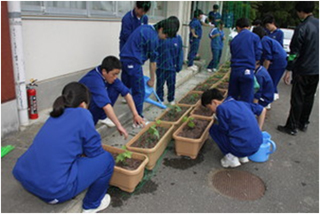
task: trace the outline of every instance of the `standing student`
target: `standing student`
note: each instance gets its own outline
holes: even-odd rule
[[[214,19],[213,24],[216,26],[214,27],[218,27],[218,26],[221,20],[221,15],[218,11],[219,7],[217,4],[214,4],[213,7],[213,11],[212,11],[207,15],[210,16],[214,17]]]
[[[230,28],[234,27],[233,26],[234,20],[234,15],[232,11],[229,11],[229,9],[226,9],[224,13],[222,15],[222,19],[225,24],[225,27]]]
[[[122,49],[120,55],[121,62],[123,66],[123,69],[121,78],[123,82],[128,88],[132,90],[132,94],[137,111],[140,116],[143,117],[143,105],[145,93],[145,88],[142,67],[146,60],[150,58],[150,79],[147,84],[151,87],[153,87],[155,79],[156,64],[157,56],[158,58],[157,48],[159,44],[159,39],[163,39],[175,37],[177,32],[179,28],[179,20],[175,17],[168,17],[170,18],[161,21],[154,25],[143,25],[137,28],[130,36],[128,40]]]
[[[224,167],[235,167],[239,166],[243,163],[249,162],[247,157],[257,152],[262,144],[263,139],[261,130],[264,122],[266,111],[263,107],[258,104],[237,101],[231,97],[224,98],[222,93],[217,89],[211,89],[206,91],[202,94],[201,101],[202,105],[210,109],[216,116],[216,121],[209,130],[210,135],[217,144],[222,152],[225,156],[221,160],[221,165]],[[255,116],[256,114],[258,117],[258,122]]]
[[[279,96],[277,86],[279,82],[285,71],[285,69],[287,65],[287,61],[286,59],[287,55],[285,51],[281,45],[275,40],[267,36],[265,30],[261,26],[259,27],[255,27],[252,31],[260,37],[263,50],[261,61],[263,65],[268,71],[272,79],[274,88],[274,100],[279,99]]]
[[[183,63],[183,57],[182,40],[180,35],[176,35],[175,37],[164,40],[159,40],[159,46],[157,50],[159,54],[157,62],[157,68],[156,72],[157,78],[156,88],[156,92],[158,96],[163,103],[164,99],[164,92],[163,88],[165,83],[167,84],[168,91],[167,95],[167,99],[171,106],[175,104],[175,91],[176,77],[176,73],[181,71]]]
[[[258,83],[259,83],[260,86],[257,92],[255,92],[254,97],[254,103],[257,103],[266,108],[269,109],[269,107],[268,106],[273,102],[274,98],[274,89],[273,82],[267,70],[257,62],[256,68],[254,73]]]
[[[274,39],[280,43],[281,47],[283,47],[283,43],[284,35],[283,31],[277,28],[274,17],[272,15],[268,15],[264,18],[263,22],[263,26],[267,29],[268,33],[268,36],[273,39]]]
[[[194,11],[194,17],[189,24],[190,29],[189,40],[189,44],[188,63],[188,69],[190,70],[197,71],[198,69],[199,68],[195,65],[194,64],[194,60],[196,56],[199,49],[201,37],[202,37],[202,26],[201,21],[200,21],[203,15],[203,12],[200,10],[198,9]]]
[[[110,202],[110,195],[106,194],[114,168],[114,160],[111,154],[102,148],[100,135],[95,129],[91,114],[87,109],[90,102],[90,93],[86,86],[80,83],[73,82],[66,85],[63,90],[61,95],[54,102],[52,111],[49,118],[45,123],[36,136],[32,144],[24,154],[18,159],[13,171],[14,177],[21,183],[24,188],[44,201],[50,204],[62,203],[71,199],[83,191],[88,188],[88,190],[83,200],[83,212],[97,212],[106,209]]]
[[[218,27],[214,27],[209,34],[209,37],[211,40],[210,46],[211,44],[212,59],[208,65],[207,67],[207,71],[210,72],[216,72],[219,63],[221,50],[222,50],[222,45],[223,43],[221,41],[221,32],[219,28]],[[210,15],[209,20],[212,21],[213,19],[212,15],[211,17]]]
[[[122,67],[119,59],[113,56],[107,56],[102,62],[100,66],[98,66],[89,72],[83,77],[79,81],[88,87],[92,95],[92,101],[90,104],[89,109],[92,114],[94,123],[95,125],[100,119],[110,118],[112,124],[109,125],[116,126],[120,134],[127,138],[128,134],[120,122],[115,114],[113,107],[120,93],[124,98],[125,98],[133,116],[133,120],[134,124],[139,125],[144,125],[144,121],[139,115],[136,109],[131,95],[128,88],[118,79],[118,76]]]
[[[119,36],[120,42],[120,51],[126,42],[133,31],[137,28],[142,25],[147,25],[148,23],[148,17],[146,14],[149,10],[151,6],[151,2],[149,1],[137,1],[135,5],[134,9],[126,13],[126,15],[122,18],[121,25],[120,38]]]
[[[285,84],[290,84],[290,77],[292,72],[293,82],[290,105],[291,106],[289,115],[285,126],[278,126],[279,131],[292,135],[296,135],[297,131],[297,127],[301,131],[305,132],[310,122],[309,119],[313,106],[315,94],[318,86],[319,78],[319,20],[314,17],[312,13],[315,7],[315,3],[311,1],[301,1],[296,4],[295,8],[298,16],[301,22],[296,28],[290,44],[290,53],[288,61],[287,71],[284,77]]]
[[[224,22],[222,21],[221,20],[219,25],[220,41],[220,47],[218,61],[220,63],[221,58],[224,44],[225,36],[223,29],[224,27]]]
[[[236,26],[238,33],[236,37],[230,42],[231,58],[231,71],[228,92],[228,96],[232,96],[234,99],[239,100],[245,101],[251,103],[253,102],[254,92],[254,73],[256,62],[260,60],[261,56],[262,48],[261,44],[260,39],[257,35],[253,33],[248,30],[250,25],[249,20],[245,18],[241,18],[236,21]]]

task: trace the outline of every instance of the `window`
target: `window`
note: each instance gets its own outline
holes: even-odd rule
[[[116,17],[121,18],[124,14],[132,9],[135,5],[135,1],[21,1],[22,15],[49,16],[56,16],[89,17],[100,17],[107,18],[109,17],[114,18]],[[152,18],[160,19],[166,17],[166,11],[167,3],[162,1],[153,1],[148,15],[151,19]]]

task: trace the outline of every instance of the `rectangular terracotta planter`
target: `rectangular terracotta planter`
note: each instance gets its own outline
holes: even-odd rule
[[[196,111],[201,109],[202,108],[206,108],[204,107],[200,104],[196,106],[190,113],[190,117],[196,117],[204,119],[213,119],[213,117],[214,113],[213,112],[210,116],[200,115],[202,114],[197,114]]]
[[[174,128],[171,124],[166,124],[161,122],[161,123],[156,126],[158,126],[163,127],[168,129],[165,134],[161,137],[155,147],[151,148],[145,148],[133,147],[132,144],[138,140],[144,133],[148,131],[148,130],[152,125],[156,124],[155,122],[151,122],[144,128],[133,138],[126,144],[127,149],[131,151],[143,154],[147,156],[149,160],[146,166],[147,170],[152,170],[156,164],[157,161],[162,154],[166,148],[169,142],[171,141]]]
[[[208,118],[204,119],[197,117],[199,116],[194,116],[195,119],[207,120],[210,121],[200,138],[196,139],[187,138],[179,136],[178,135],[187,124],[187,122],[185,122],[174,132],[173,137],[175,140],[175,149],[178,156],[188,156],[193,159],[196,159],[199,152],[204,143],[207,139],[209,135],[209,130],[213,122],[213,118],[209,119]]]
[[[201,95],[204,93],[201,91],[191,91],[189,92],[182,97],[178,103],[178,105],[188,107],[194,107],[201,102]],[[182,100],[189,95],[191,94],[197,94],[199,95],[199,99],[196,103],[192,104],[187,104],[181,103]]]
[[[155,119],[156,121],[159,120],[161,121],[161,124],[168,124],[174,126],[174,132],[182,123],[182,121],[185,116],[187,116],[192,109],[192,107],[188,107],[180,105],[177,106],[181,107],[185,107],[189,109],[187,110],[186,111],[178,120],[174,121],[168,121],[162,120],[162,117],[166,114],[167,114],[168,111],[170,111],[170,108],[168,108],[159,116]]]
[[[132,158],[140,160],[144,160],[143,161],[139,167],[135,170],[129,170],[116,166],[114,167],[114,171],[110,181],[110,185],[115,186],[119,188],[124,191],[131,193],[135,190],[136,187],[142,179],[144,175],[144,169],[148,162],[148,157],[142,154],[137,153],[133,152],[132,154]],[[125,150],[118,148],[106,145],[102,145],[103,149],[109,152],[115,153],[118,154],[123,153]]]

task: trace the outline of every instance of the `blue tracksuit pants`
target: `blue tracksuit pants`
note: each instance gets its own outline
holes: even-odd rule
[[[221,50],[217,49],[211,49],[212,53],[212,59],[207,67],[207,69],[211,69],[215,68],[215,69],[217,68],[219,63]]]
[[[83,191],[88,188],[85,198],[83,200],[83,209],[94,209],[99,206],[101,201],[105,195],[109,187],[109,183],[113,173],[114,167],[115,162],[112,156],[109,152],[105,152],[97,156],[89,158],[87,157],[81,157],[76,160],[78,167],[78,173],[77,178],[68,194],[58,199],[60,203],[71,199]],[[52,199],[41,198],[46,202],[50,202]]]
[[[171,71],[165,70],[158,68],[156,71],[157,78],[156,85],[156,92],[158,96],[162,102],[164,101],[163,96],[164,98],[164,84],[167,83],[168,93],[167,98],[168,102],[170,102],[174,101],[175,97],[175,91],[176,77],[176,73],[175,71]]]
[[[278,93],[278,91],[277,86],[279,82],[285,71],[285,68],[269,68],[268,71],[273,82],[274,88],[274,93]]]
[[[143,116],[143,105],[145,94],[145,89],[142,65],[135,63],[124,61],[122,61],[122,68],[121,79],[124,84],[127,88],[131,89],[131,93],[138,113],[142,118]]]
[[[191,38],[189,43],[190,45],[190,47],[188,55],[188,67],[192,66],[194,62],[194,58],[195,58],[198,52],[200,44],[200,39]]]
[[[249,103],[253,103],[254,93],[254,87],[253,89],[254,81],[254,70],[240,67],[232,67],[230,76],[228,92],[228,96],[232,96],[234,99],[244,101]]]

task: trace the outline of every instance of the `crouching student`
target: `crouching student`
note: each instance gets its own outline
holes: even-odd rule
[[[128,134],[121,124],[116,115],[113,109],[113,107],[120,93],[124,98],[125,98],[133,116],[133,120],[134,124],[144,126],[144,121],[139,115],[135,107],[134,102],[128,88],[121,82],[118,78],[121,68],[121,63],[119,59],[113,56],[108,56],[103,60],[101,65],[95,68],[89,72],[83,77],[79,81],[88,87],[92,95],[92,101],[90,104],[89,109],[93,117],[94,124],[101,120],[108,118],[112,121],[106,121],[108,126],[116,126],[121,136],[122,134],[126,140]]]
[[[100,135],[95,129],[91,114],[87,109],[90,102],[90,93],[86,86],[77,82],[73,82],[66,85],[63,90],[61,95],[54,102],[52,111],[49,118],[45,123],[36,136],[32,144],[28,149],[18,160],[13,170],[13,175],[22,185],[27,190],[49,204],[61,203],[74,197],[83,191],[88,188],[88,190],[83,200],[83,212],[97,212],[108,207],[111,199],[107,192],[109,184],[114,168],[114,160],[111,154],[102,148]]]
[[[265,107],[268,109],[270,109],[270,104],[273,102],[274,98],[274,91],[273,82],[267,70],[262,66],[261,66],[259,62],[257,62],[255,72],[255,76],[260,86],[257,92],[255,92],[254,97],[254,103],[257,103],[264,107]]]
[[[159,46],[157,50],[159,54],[157,62],[157,67],[156,74],[157,78],[156,85],[156,92],[158,96],[163,103],[164,100],[164,85],[166,82],[168,90],[167,99],[170,105],[175,105],[175,95],[176,73],[181,71],[183,63],[183,59],[182,40],[180,34],[175,37],[164,40],[159,40]]]
[[[236,167],[241,165],[241,163],[245,163],[249,161],[247,157],[257,152],[262,142],[262,134],[261,130],[264,122],[266,111],[263,107],[257,104],[234,100],[231,96],[224,99],[223,94],[217,89],[211,89],[204,92],[201,98],[202,105],[210,109],[216,116],[216,120],[209,131],[210,135],[217,144],[222,152],[225,156],[221,160],[221,165],[224,167]],[[258,122],[254,115],[258,115]]]

